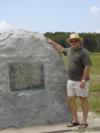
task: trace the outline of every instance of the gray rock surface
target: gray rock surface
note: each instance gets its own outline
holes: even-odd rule
[[[70,118],[70,114],[68,109],[67,100],[66,88],[67,76],[67,71],[65,70],[64,63],[63,63],[61,55],[50,45],[46,43],[46,40],[44,36],[38,33],[28,31],[14,30],[16,31],[12,31],[1,33],[0,36],[0,128],[15,127],[19,127],[37,124],[51,124],[65,122],[69,120]]]

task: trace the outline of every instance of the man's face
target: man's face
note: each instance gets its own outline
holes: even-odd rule
[[[70,42],[71,47],[75,49],[81,48],[80,47],[81,44],[79,39],[71,39]]]

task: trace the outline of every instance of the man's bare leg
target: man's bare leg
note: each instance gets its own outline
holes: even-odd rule
[[[82,123],[87,124],[88,112],[89,108],[88,110],[88,98],[86,97],[81,97],[80,99],[81,101],[83,114],[83,118]]]
[[[74,96],[68,96],[69,107],[72,114],[72,122],[78,122],[77,110],[76,101],[76,97]]]

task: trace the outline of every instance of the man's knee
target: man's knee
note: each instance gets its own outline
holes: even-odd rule
[[[68,100],[71,102],[72,101],[73,103],[76,99],[76,97],[74,96],[68,96]]]
[[[80,97],[80,100],[83,102],[88,102],[88,97]]]

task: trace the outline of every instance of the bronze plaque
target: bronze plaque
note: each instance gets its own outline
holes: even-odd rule
[[[35,63],[10,63],[9,66],[9,72],[10,84],[10,88],[13,90],[28,90],[30,89],[35,90],[40,89],[44,89],[44,74],[43,67],[43,63],[37,62],[33,62]]]

